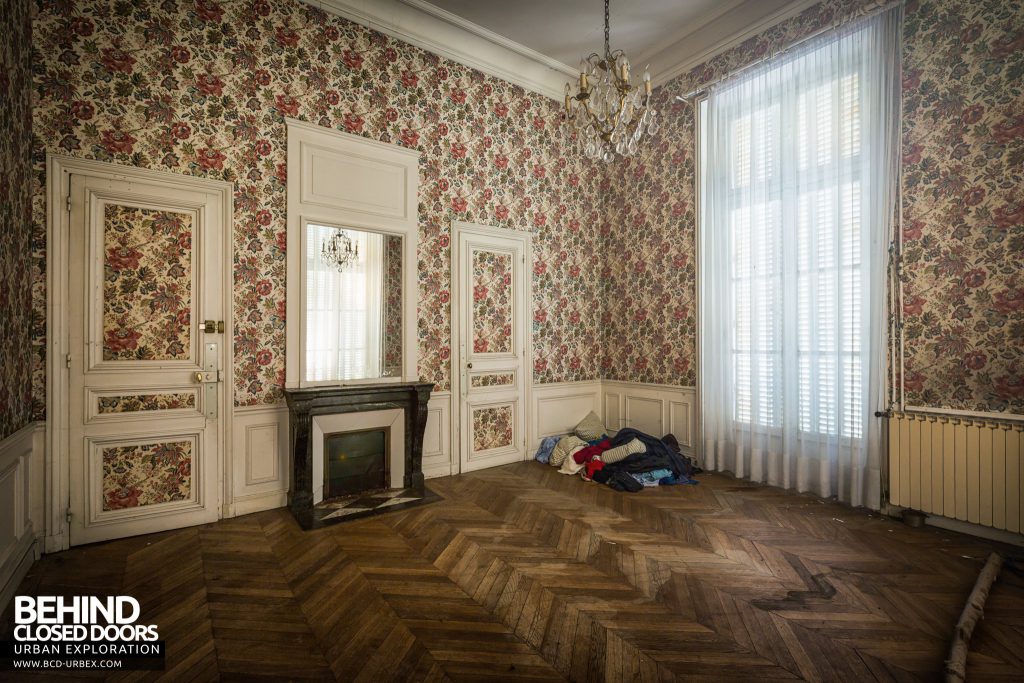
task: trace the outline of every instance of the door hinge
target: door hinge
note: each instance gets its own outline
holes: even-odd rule
[[[73,514],[70,508],[66,509],[65,517],[66,523],[70,524],[72,520]]]
[[[72,209],[72,199],[70,193],[66,198],[66,210],[70,213]]]
[[[71,354],[69,353],[65,355],[65,367],[70,369],[71,365]]]

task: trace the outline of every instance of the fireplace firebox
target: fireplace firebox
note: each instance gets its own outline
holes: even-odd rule
[[[387,487],[389,468],[389,428],[330,433],[324,435],[324,499],[328,499],[355,494]]]

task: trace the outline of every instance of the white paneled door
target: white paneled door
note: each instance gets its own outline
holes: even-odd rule
[[[219,464],[224,408],[222,378],[228,347],[224,332],[223,269],[227,267],[222,245],[223,194],[156,183],[87,175],[70,175],[67,309],[68,427],[70,540],[73,545],[205,523],[219,518]]]
[[[453,323],[457,330],[455,349],[460,401],[459,422],[460,465],[462,473],[525,459],[526,434],[525,423],[527,384],[530,380],[530,370],[526,361],[528,341],[528,292],[527,273],[528,237],[514,232],[456,223],[456,267],[458,287]]]

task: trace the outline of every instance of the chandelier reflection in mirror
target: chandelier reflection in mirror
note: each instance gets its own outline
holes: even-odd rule
[[[581,61],[577,91],[574,95],[568,82],[565,87],[565,111],[567,119],[577,130],[585,156],[609,162],[616,156],[632,156],[638,151],[641,138],[646,131],[650,135],[657,133],[656,111],[649,107],[651,92],[650,73],[645,69],[642,86],[633,87],[630,80],[630,63],[623,50],[610,50],[609,0],[604,1],[604,55],[594,53]]]
[[[358,244],[353,245],[353,242],[344,230],[336,230],[329,238],[323,240],[321,252],[321,259],[338,270],[343,271],[355,262],[359,256]]]

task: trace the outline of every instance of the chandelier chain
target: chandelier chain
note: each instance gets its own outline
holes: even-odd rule
[[[605,57],[610,56],[610,14],[609,10],[610,0],[605,0],[604,5],[604,53]]]

